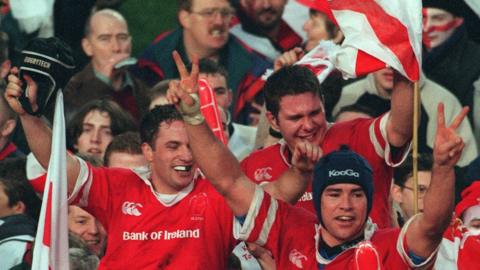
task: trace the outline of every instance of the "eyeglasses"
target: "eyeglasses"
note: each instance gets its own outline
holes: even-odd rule
[[[428,189],[429,188],[423,185],[418,185],[418,196],[419,198],[423,198],[427,192]],[[404,188],[413,192],[415,190],[412,187],[404,186],[401,187]]]
[[[227,20],[231,19],[234,14],[235,14],[235,10],[231,8],[208,8],[201,11],[196,12],[194,11],[189,12],[195,14],[196,14],[209,20],[215,18],[216,15],[220,15],[222,19]]]

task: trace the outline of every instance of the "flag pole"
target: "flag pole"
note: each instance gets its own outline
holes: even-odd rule
[[[419,211],[418,206],[418,126],[419,116],[420,102],[419,87],[419,83],[417,80],[414,84],[414,96],[413,107],[414,105],[413,112],[413,127],[412,150],[412,161],[413,169],[412,167],[413,181],[413,188],[414,200],[413,204],[414,208],[414,212],[416,215]]]

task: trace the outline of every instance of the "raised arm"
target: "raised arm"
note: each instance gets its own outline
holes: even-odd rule
[[[390,117],[387,123],[387,136],[389,144],[395,147],[402,147],[412,138],[413,122],[412,123],[413,115],[413,100],[414,94],[413,87],[413,83],[401,75],[396,71],[394,71],[394,84],[391,97],[391,104]]]
[[[218,192],[222,194],[233,211],[235,215],[240,216],[247,214],[255,191],[255,184],[247,178],[241,170],[239,162],[223,144],[213,134],[201,116],[198,98],[196,94],[197,88],[196,82],[198,77],[198,64],[195,58],[192,62],[192,73],[188,72],[176,51],[173,55],[182,80],[170,82],[167,98],[172,104],[177,104],[184,118],[189,139],[194,158],[202,171]],[[295,150],[294,167],[283,176],[279,182],[266,188],[267,192],[272,192],[272,196],[292,202],[297,200],[303,193],[308,183],[307,177],[313,169],[314,162],[320,158],[321,152],[319,148],[309,144],[299,144],[298,149]]]
[[[437,248],[441,241],[443,233],[448,226],[453,212],[454,204],[455,176],[454,167],[460,158],[462,151],[464,147],[464,143],[459,135],[455,133],[455,129],[457,128],[468,113],[468,108],[464,108],[448,128],[445,125],[444,106],[441,102],[438,107],[437,125],[437,129],[433,152],[434,161],[432,169],[432,177],[430,185],[424,199],[424,209],[423,213],[415,217],[408,229],[406,237],[409,250],[418,256],[426,258]]]
[[[18,99],[23,94],[22,86],[23,82],[17,77],[18,72],[18,68],[13,68],[10,75],[8,77],[8,84],[4,95],[11,108],[18,114],[23,127],[28,144],[32,152],[43,167],[47,170],[51,152],[52,136],[51,131],[42,119],[38,117],[30,115],[23,109]],[[67,167],[68,189],[70,194],[73,190],[74,186],[79,173],[79,165],[77,160],[69,154],[67,156]],[[37,84],[28,76],[23,77],[27,83],[28,87],[29,100],[33,109],[36,110],[36,102]]]

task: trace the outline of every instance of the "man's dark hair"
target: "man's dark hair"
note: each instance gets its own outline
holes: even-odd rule
[[[83,125],[84,119],[89,112],[96,111],[107,113],[111,120],[110,128],[113,136],[114,136],[127,131],[137,131],[137,126],[132,116],[115,102],[109,99],[95,99],[83,105],[70,122],[67,129],[68,137],[67,137],[69,149],[73,149],[73,145],[76,144],[79,137],[83,131]]]
[[[22,201],[25,205],[25,213],[36,220],[38,220],[41,206],[41,201],[38,197],[27,179],[26,172],[26,158],[22,157],[23,158],[9,158],[5,159],[0,162],[0,186],[4,189],[8,199],[8,206],[11,207]]]
[[[215,61],[207,58],[204,58],[199,61],[199,73],[202,73],[210,75],[219,74],[224,77],[227,82],[228,80],[228,73],[226,69],[222,65]]]
[[[267,80],[263,90],[265,95],[266,105],[266,109],[272,113],[276,118],[278,115],[281,97],[291,95],[296,95],[306,93],[312,93],[319,96],[323,102],[323,98],[322,89],[318,80],[311,70],[306,67],[298,65],[290,65],[282,68],[272,74]]]
[[[406,182],[413,174],[413,159],[411,154],[409,154],[406,160],[399,166],[394,169],[394,183],[403,188]],[[433,164],[432,154],[422,153],[418,157],[418,171],[431,171]]]
[[[165,122],[165,123],[169,124],[176,120],[183,121],[183,119],[179,111],[175,107],[174,105],[169,104],[167,105],[156,106],[145,115],[141,122],[140,127],[140,137],[142,143],[147,143],[154,149],[155,145],[155,141],[158,135],[159,128],[161,124]]]
[[[183,10],[187,11],[191,11],[192,6],[193,2],[193,0],[177,0],[178,10],[178,11]]]
[[[115,152],[133,154],[142,154],[141,143],[140,136],[138,132],[129,131],[115,136],[111,142],[107,147],[104,156],[104,165],[108,167],[109,165],[109,161],[111,154]]]

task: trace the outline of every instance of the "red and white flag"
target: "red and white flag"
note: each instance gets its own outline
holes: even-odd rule
[[[62,92],[58,90],[56,100],[51,153],[43,196],[43,200],[35,242],[32,266],[32,270],[60,270],[69,269],[68,238],[68,222],[67,218],[68,212],[67,192],[66,155],[66,149],[65,126],[63,98]]]
[[[345,37],[340,49],[330,56],[331,62],[343,73],[344,77],[352,78],[367,74],[383,68],[387,65],[398,71],[406,77],[413,81],[418,81],[421,68],[422,14],[422,4],[420,0],[316,0],[320,1],[327,1],[334,17]]]

